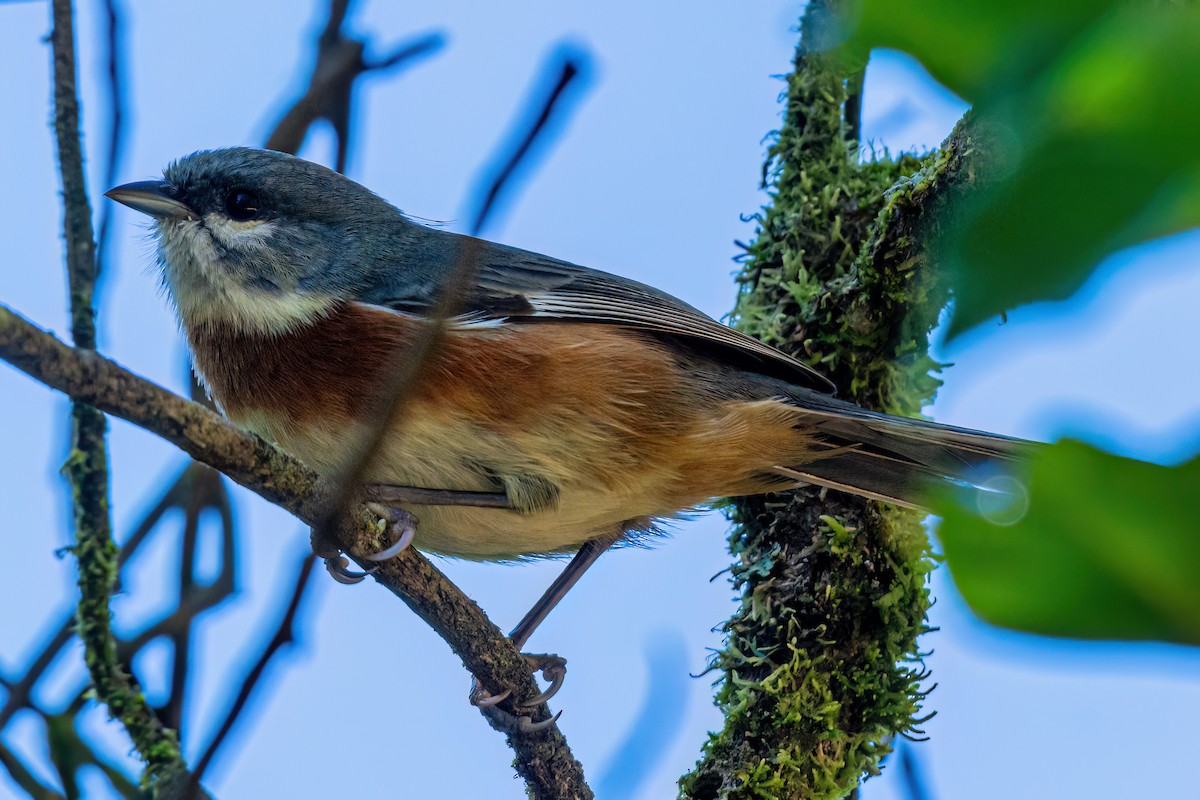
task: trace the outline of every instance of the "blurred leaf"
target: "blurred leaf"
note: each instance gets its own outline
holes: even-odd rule
[[[916,55],[940,79],[975,103],[976,122],[992,139],[976,194],[959,211],[941,247],[944,261],[954,274],[956,304],[951,336],[1021,302],[1069,296],[1108,253],[1144,240],[1200,225],[1200,150],[1193,145],[1200,118],[1200,9],[1074,0],[1063,3],[936,2],[922,5],[921,14],[896,15],[894,5],[866,0],[855,45],[900,47]]]
[[[858,49],[893,48],[914,54],[938,80],[974,103],[1011,85],[1017,87],[1038,73],[1071,39],[1116,5],[1115,0],[1005,0],[999,3],[982,0],[925,0],[915,3],[863,0],[851,19],[855,27],[851,44]]]
[[[939,532],[949,569],[968,604],[984,619],[1001,626],[1042,634],[1085,638],[1155,640],[1200,644],[1200,516],[1196,514],[1200,483],[1200,458],[1175,469],[1121,458],[1069,440],[1040,450],[1032,462],[1029,510],[1017,523],[1007,526],[983,520],[961,503],[962,497],[945,495],[934,506],[943,519]]]

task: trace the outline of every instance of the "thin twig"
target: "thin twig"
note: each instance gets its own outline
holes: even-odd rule
[[[915,749],[912,744],[904,742],[897,749],[897,766],[907,800],[932,800],[932,795],[928,787],[924,772],[916,755]]]
[[[405,412],[420,383],[423,374],[444,338],[447,320],[453,316],[463,294],[475,272],[475,262],[481,245],[478,239],[464,239],[455,264],[443,284],[425,325],[407,346],[394,352],[386,368],[380,395],[383,399],[372,408],[356,447],[352,450],[342,471],[331,477],[338,490],[323,520],[314,529],[319,535],[341,518],[359,490],[364,475],[372,466],[382,446],[401,429]]]
[[[16,712],[28,706],[32,691],[43,674],[49,667],[62,649],[74,636],[74,614],[72,613],[61,622],[54,634],[51,635],[33,661],[18,680],[6,682],[7,697],[4,706],[0,710],[0,730],[7,726],[8,722]]]
[[[0,740],[0,766],[4,767],[14,782],[34,800],[66,800],[61,794],[43,785],[15,754]]]
[[[105,703],[111,715],[120,720],[144,760],[148,778],[158,781],[187,771],[174,736],[153,714],[135,680],[123,671],[116,656],[116,642],[111,630],[109,600],[117,578],[117,548],[112,539],[108,505],[108,468],[105,439],[107,421],[98,410],[80,401],[72,405],[72,449],[65,471],[72,485],[76,536],[74,550],[79,566],[78,630],[85,647],[86,660],[98,698]],[[98,267],[83,168],[77,97],[73,10],[71,0],[54,0],[52,7],[53,30],[50,39],[53,52],[55,131],[63,194],[64,233],[70,301],[72,338],[78,347],[94,350],[96,344],[95,313],[93,296]]]
[[[312,575],[317,556],[310,552],[302,560],[286,610],[272,638],[241,685],[235,700],[216,734],[195,766],[192,776],[191,791],[198,787],[200,779],[233,728],[262,677],[269,663],[279,649],[294,641],[294,622]]]
[[[167,725],[177,731],[181,731],[190,669],[190,649],[192,628],[197,615],[227,599],[236,589],[236,549],[234,541],[236,534],[230,503],[219,473],[203,465],[193,463],[187,472],[188,482],[183,508],[185,517],[183,528],[179,568],[179,585],[176,616],[178,622],[169,629],[172,646],[172,668],[169,694],[159,713]],[[196,582],[196,549],[202,519],[208,510],[219,512],[222,533],[221,561],[218,576],[205,586]]]
[[[342,29],[349,4],[344,0],[334,0],[331,4],[328,20],[317,41],[317,58],[308,86],[303,95],[292,104],[275,126],[266,143],[266,148],[295,154],[299,151],[312,125],[319,120],[326,120],[334,128],[337,150],[334,167],[340,172],[345,171],[350,138],[354,82],[362,75],[407,65],[440,49],[445,44],[445,37],[439,33],[426,34],[402,45],[391,54],[378,61],[369,62],[364,58],[365,42],[345,36]]]
[[[118,0],[103,0],[105,27],[104,33],[108,104],[108,129],[107,150],[104,166],[104,185],[110,187],[116,184],[124,152],[125,132],[124,61],[123,57],[124,27],[123,17]],[[111,239],[112,221],[111,206],[107,204],[101,207],[97,248],[97,257],[102,272]]]
[[[483,172],[492,176],[488,187],[479,193],[482,199],[474,216],[470,229],[474,235],[479,235],[493,212],[495,204],[502,196],[521,164],[525,163],[532,148],[542,137],[548,123],[559,108],[568,88],[587,68],[587,59],[583,53],[565,49],[553,57],[558,63],[557,70],[558,76],[549,93],[533,106],[537,111],[532,116],[532,124],[526,119],[522,121],[523,132],[506,156],[496,161],[494,165]]]
[[[22,708],[28,707],[30,695],[43,674],[51,665],[61,650],[74,636],[75,614],[71,612],[63,617],[52,636],[48,638],[35,658],[24,671],[19,679],[10,683],[5,704],[0,710],[0,730],[4,729],[14,714]],[[180,495],[180,486],[186,476],[186,471],[170,487],[146,514],[122,546],[118,555],[118,568],[122,567],[137,551],[165,513],[178,504]]]

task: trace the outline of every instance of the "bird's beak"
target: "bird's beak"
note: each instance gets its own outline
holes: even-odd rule
[[[196,214],[190,207],[170,196],[171,185],[163,181],[152,180],[128,183],[111,189],[104,195],[133,209],[157,218],[164,219],[187,217],[195,218]]]

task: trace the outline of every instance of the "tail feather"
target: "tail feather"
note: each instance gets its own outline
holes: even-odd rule
[[[827,450],[814,452],[812,459],[800,464],[779,465],[778,474],[813,484],[918,509],[932,484],[971,486],[990,491],[989,479],[1029,456],[1036,443],[1014,438],[917,419],[896,417],[866,410],[818,393],[805,394],[793,400],[806,411],[800,425],[814,433]]]

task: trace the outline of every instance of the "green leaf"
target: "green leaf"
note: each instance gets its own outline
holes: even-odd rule
[[[1200,123],[1200,9],[1099,2],[1018,3],[937,0],[910,14],[897,14],[894,4],[867,0],[852,44],[855,48],[889,46],[910,51],[952,89],[975,102],[975,121],[986,149],[976,193],[957,213],[940,245],[940,256],[951,272],[956,301],[951,337],[1010,307],[1037,299],[1063,299],[1079,287],[1102,259],[1114,251],[1145,240],[1200,225],[1200,150],[1194,143]]]
[[[942,516],[940,534],[948,567],[968,604],[979,616],[997,625],[1040,634],[1095,639],[1160,640],[1200,645],[1200,458],[1174,469],[1116,457],[1075,441],[1040,448],[1031,464],[1028,511],[1013,525],[990,522],[962,503],[963,495],[945,493],[934,502],[935,512]]]
[[[918,57],[935,78],[973,103],[1003,92],[1006,86],[1019,86],[1032,77],[1076,36],[1117,4],[1114,0],[1006,0],[999,2],[980,0],[924,0],[917,2],[865,0],[849,15],[854,27],[850,45],[858,51],[882,47],[906,51]]]

